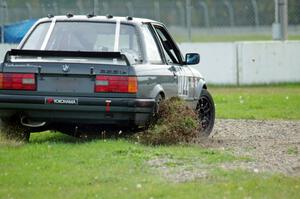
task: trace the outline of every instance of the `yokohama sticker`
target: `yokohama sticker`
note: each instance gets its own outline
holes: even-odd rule
[[[78,103],[78,99],[70,98],[56,98],[49,97],[45,98],[45,104],[57,104],[72,105],[77,105]]]

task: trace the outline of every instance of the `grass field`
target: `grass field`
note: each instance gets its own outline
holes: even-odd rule
[[[86,142],[78,142],[74,139],[57,133],[34,134],[29,144],[21,145],[14,143],[0,144],[0,198],[140,198],[225,198],[297,198],[300,191],[300,179],[273,174],[259,174],[243,171],[228,171],[217,168],[218,164],[235,161],[241,161],[247,159],[234,157],[227,152],[218,152],[193,146],[151,147],[144,146],[123,140],[102,140]],[[175,173],[184,169],[190,171],[200,166],[209,168],[207,177],[186,182],[176,183],[163,178],[162,172],[171,169]],[[174,160],[165,164],[162,170],[148,166],[147,161],[159,158]]]
[[[290,198],[299,198],[300,188],[300,177],[290,177],[272,173],[260,173],[238,170],[226,170],[219,166],[226,163],[245,161],[254,161],[246,157],[235,157],[228,151],[215,151],[202,148],[198,146],[169,146],[153,147],[140,145],[129,140],[102,140],[82,141],[57,133],[46,133],[32,134],[29,144],[23,144],[7,141],[0,137],[0,198],[139,198],[153,199],[160,198]],[[209,88],[214,96],[216,105],[218,118],[283,119],[300,119],[300,85],[293,85],[246,87],[217,87],[213,86]],[[173,177],[183,172],[188,175],[196,171],[207,173],[202,177],[195,178],[185,182],[175,182]],[[148,163],[154,160],[161,160],[161,166],[154,166]]]
[[[216,106],[216,114],[218,118],[231,118],[254,119],[287,119],[300,120],[300,84],[288,84],[286,85],[257,86],[231,87],[219,87],[213,86],[209,88],[214,98]]]

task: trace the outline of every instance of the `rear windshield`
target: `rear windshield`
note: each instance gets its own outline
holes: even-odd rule
[[[42,23],[37,26],[23,45],[22,49],[41,50],[49,50],[72,51],[95,51],[99,52],[108,51],[119,51],[127,56],[131,61],[136,62],[140,61],[142,57],[140,44],[137,32],[135,26],[127,24],[119,24],[119,28],[116,22],[111,23],[97,22],[74,21],[70,22],[64,21],[57,21],[50,23]]]

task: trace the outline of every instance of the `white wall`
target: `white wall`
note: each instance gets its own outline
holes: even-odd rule
[[[238,59],[239,77],[240,84],[265,83],[292,82],[300,82],[300,42],[282,42],[279,41],[275,42],[248,42],[238,43]]]
[[[7,51],[13,48],[17,48],[17,45],[7,44],[0,44],[0,63],[4,61],[3,60]]]
[[[213,83],[226,84],[235,84],[237,81],[236,54],[236,47],[235,43],[183,43],[179,46],[181,50],[184,55],[189,52],[194,52],[200,54],[200,64],[193,66],[195,68],[203,75],[207,82]]]
[[[200,54],[201,58],[201,63],[195,66],[204,76],[209,83],[220,84],[260,84],[269,83],[292,82],[300,82],[300,41],[288,41],[284,42],[278,41],[271,41],[267,42],[263,41],[264,42],[247,42],[225,43],[184,43],[180,45],[180,47],[184,53],[189,52],[196,52]]]
[[[300,82],[300,41],[288,41],[284,42],[276,41],[272,41],[266,42],[261,42],[211,43],[183,43],[179,45],[184,54],[188,52],[196,52],[200,54],[201,58],[200,65],[193,66],[202,73],[208,83],[221,84],[256,84],[269,83],[292,82]],[[7,50],[18,47],[16,45],[0,44],[0,62],[2,61]]]

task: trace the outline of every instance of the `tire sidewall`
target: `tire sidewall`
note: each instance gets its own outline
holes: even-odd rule
[[[210,113],[211,115],[208,127],[206,129],[202,129],[201,132],[201,133],[207,136],[209,136],[213,129],[215,121],[215,106],[214,101],[211,95],[208,90],[204,89],[203,89],[199,98],[198,104],[200,103],[200,99],[204,97],[205,98],[207,99],[210,105],[210,109],[211,109]],[[199,110],[197,112],[199,118],[201,121],[200,112],[200,107]]]

